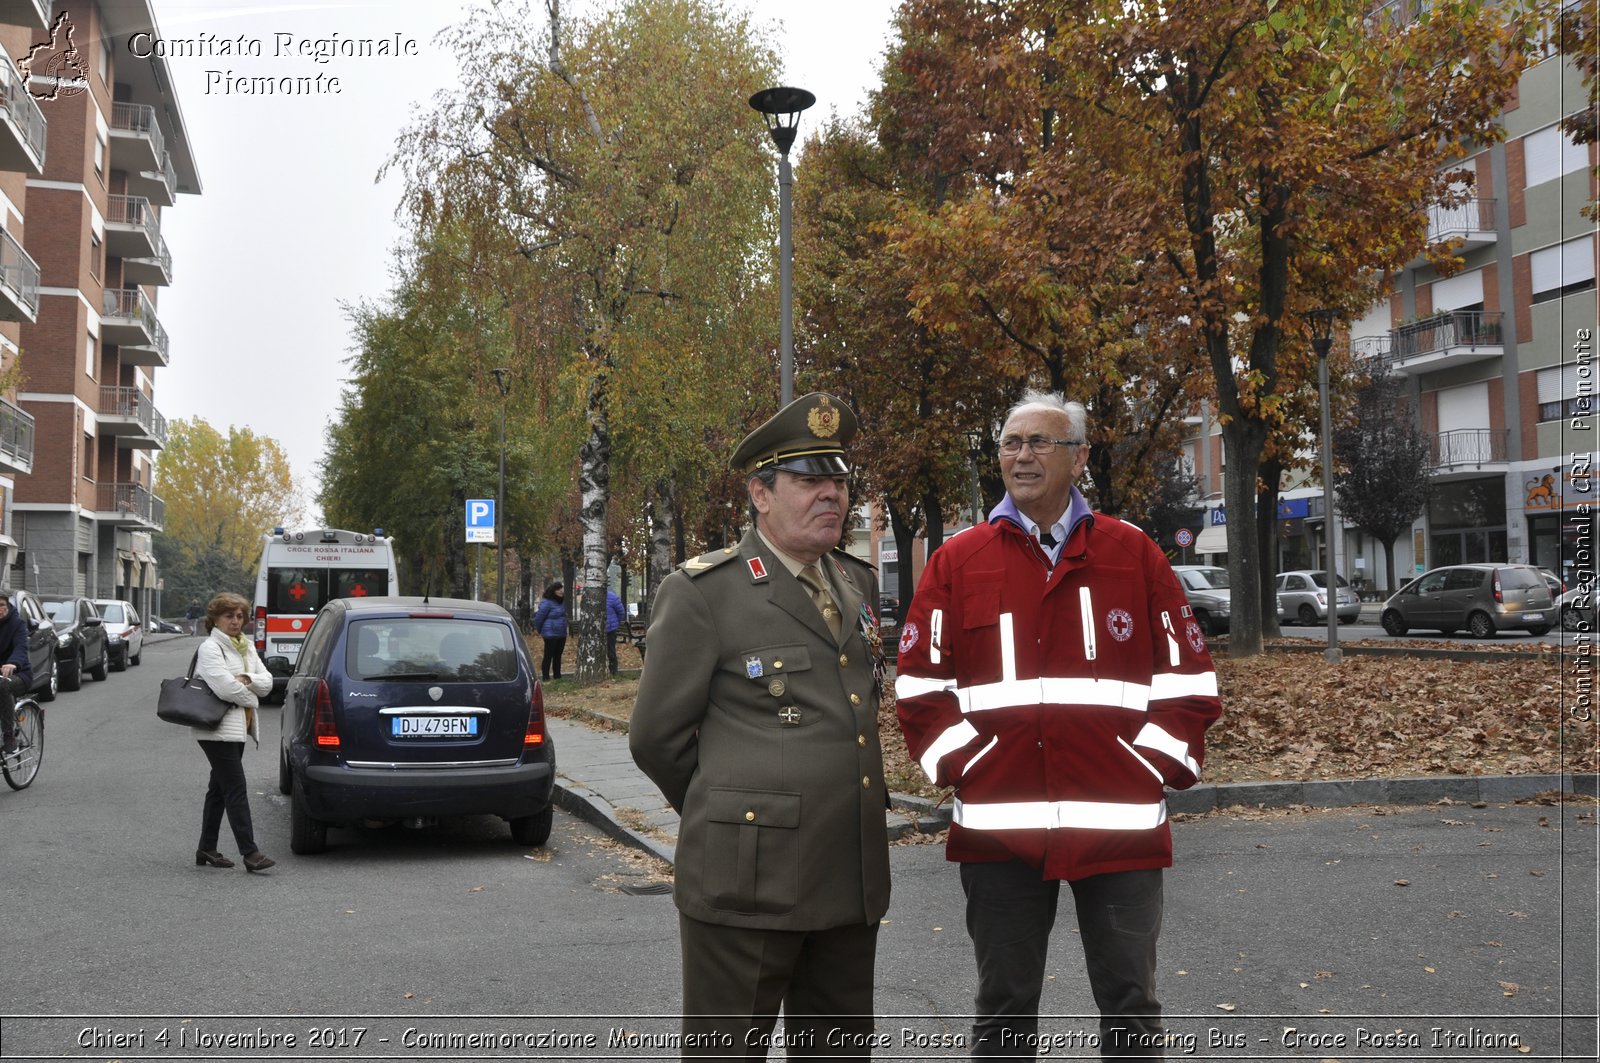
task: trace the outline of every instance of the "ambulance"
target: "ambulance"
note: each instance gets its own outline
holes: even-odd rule
[[[265,535],[255,591],[255,646],[275,676],[275,696],[282,690],[311,625],[322,605],[333,598],[393,595],[399,593],[392,537],[385,537],[380,528],[369,534],[338,529],[288,530],[280,527]]]

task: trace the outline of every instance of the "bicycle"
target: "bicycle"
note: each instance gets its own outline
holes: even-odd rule
[[[19,698],[15,704],[17,750],[10,754],[0,754],[0,770],[7,784],[14,790],[20,790],[30,785],[37,775],[42,760],[44,740],[44,720],[42,707],[32,698]]]

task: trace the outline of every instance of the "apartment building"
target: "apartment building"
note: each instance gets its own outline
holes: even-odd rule
[[[150,537],[162,524],[162,501],[151,492],[155,455],[166,439],[166,422],[155,403],[156,370],[169,366],[169,341],[158,314],[159,290],[172,282],[173,265],[161,232],[161,215],[183,193],[198,194],[201,186],[165,59],[135,57],[126,46],[131,36],[156,25],[149,0],[0,0],[0,38],[7,60],[0,80],[5,112],[0,119],[0,185],[5,230],[0,242],[0,347],[7,368],[21,355],[20,375],[0,408],[0,486],[5,490],[2,583],[50,594],[127,598],[149,613],[158,578]]]
[[[1459,239],[1464,268],[1446,278],[1420,257],[1399,273],[1395,294],[1350,326],[1350,343],[1355,354],[1382,359],[1406,380],[1423,428],[1431,440],[1433,497],[1409,537],[1396,544],[1396,574],[1401,581],[1428,568],[1461,562],[1513,561],[1549,568],[1571,583],[1579,566],[1593,572],[1595,535],[1597,256],[1596,226],[1579,212],[1595,195],[1600,145],[1574,145],[1557,123],[1586,104],[1580,76],[1571,63],[1554,54],[1524,72],[1513,106],[1501,115],[1506,138],[1452,164],[1473,173],[1472,198],[1457,208],[1431,207],[1429,218],[1431,239]],[[1201,480],[1200,534],[1190,553],[1215,561],[1226,549],[1221,508],[1223,447],[1207,409],[1192,417],[1187,453]],[[1279,568],[1323,566],[1321,484],[1303,479],[1283,485]],[[1335,565],[1340,574],[1383,593],[1384,547],[1340,521],[1335,513]]]

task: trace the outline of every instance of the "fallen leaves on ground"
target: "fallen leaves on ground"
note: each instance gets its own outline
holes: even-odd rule
[[[1216,783],[1292,779],[1348,779],[1438,775],[1574,773],[1600,771],[1600,759],[1588,733],[1573,724],[1562,702],[1563,659],[1557,654],[1476,661],[1348,654],[1337,666],[1310,652],[1275,651],[1249,658],[1216,660],[1224,716],[1208,731],[1204,781]],[[626,673],[587,687],[564,682],[545,694],[549,711],[601,724],[630,718],[638,679]],[[879,727],[890,789],[936,800],[940,795],[908,754],[895,717],[893,693],[888,691],[880,708]]]

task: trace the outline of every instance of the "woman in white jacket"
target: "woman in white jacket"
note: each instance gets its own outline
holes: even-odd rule
[[[209,635],[198,647],[195,672],[219,698],[232,704],[216,728],[191,728],[210,764],[211,772],[204,806],[201,835],[195,858],[196,865],[227,868],[235,865],[217,849],[224,810],[248,872],[262,871],[276,864],[255,844],[242,759],[247,735],[259,748],[259,696],[271,692],[272,679],[250,640],[241,635],[251,604],[240,595],[225,592],[212,599],[206,610],[205,627]]]

